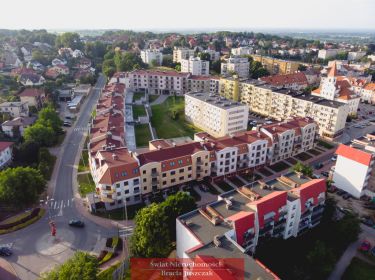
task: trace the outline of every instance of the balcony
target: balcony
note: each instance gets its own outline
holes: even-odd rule
[[[273,235],[277,235],[284,232],[285,231],[285,227],[278,227],[280,228],[275,228],[273,232]]]
[[[268,232],[273,229],[273,226],[271,225],[267,225],[269,226],[266,226],[259,231],[259,234],[262,235],[266,234]]]
[[[159,172],[155,171],[152,171],[151,174],[152,179],[153,178],[157,178],[159,176]]]

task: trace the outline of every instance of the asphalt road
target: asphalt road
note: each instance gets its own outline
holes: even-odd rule
[[[116,233],[116,229],[107,229],[99,226],[90,221],[83,218],[75,208],[74,203],[82,203],[73,199],[74,195],[72,187],[72,178],[73,168],[76,156],[79,151],[79,145],[84,136],[85,130],[81,128],[86,128],[93,108],[97,102],[100,92],[106,82],[104,76],[100,76],[96,85],[79,115],[75,124],[72,128],[72,132],[66,137],[62,147],[63,151],[61,161],[56,179],[56,184],[52,190],[54,200],[49,203],[50,214],[56,224],[57,230],[57,238],[52,238],[50,234],[48,213],[40,220],[34,224],[24,229],[5,235],[0,236],[0,244],[10,244],[14,253],[11,257],[7,259],[17,273],[19,278],[23,280],[33,280],[38,278],[40,273],[47,271],[55,265],[63,262],[73,254],[77,250],[93,251],[97,250],[99,244],[107,237],[112,236]],[[85,228],[72,228],[68,226],[68,221],[72,218],[81,218],[85,223]]]

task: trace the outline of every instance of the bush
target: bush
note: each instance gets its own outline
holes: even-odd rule
[[[107,238],[106,243],[106,247],[112,247],[112,238]]]
[[[24,222],[23,223],[19,223],[19,221],[11,224],[18,224],[11,227],[5,228],[7,229],[2,229],[1,226],[5,226],[4,225],[0,225],[0,230],[0,234],[4,234],[12,232],[23,228],[28,226],[32,224],[41,218],[45,213],[45,211],[46,210],[37,208],[39,211],[36,215],[32,217],[28,216],[28,220],[25,221],[26,220],[22,219]],[[9,224],[5,225],[8,226],[9,226]]]

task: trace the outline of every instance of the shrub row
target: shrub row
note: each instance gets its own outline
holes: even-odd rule
[[[10,223],[6,224],[2,224],[0,225],[0,229],[5,230],[16,226],[24,223],[32,219],[37,216],[38,216],[39,212],[40,212],[40,208],[36,208],[31,211],[30,215],[27,216],[17,221]]]

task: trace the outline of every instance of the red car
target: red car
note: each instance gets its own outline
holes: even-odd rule
[[[370,242],[369,242],[365,240],[363,241],[362,242],[359,248],[360,251],[367,252],[371,249],[371,245]]]

